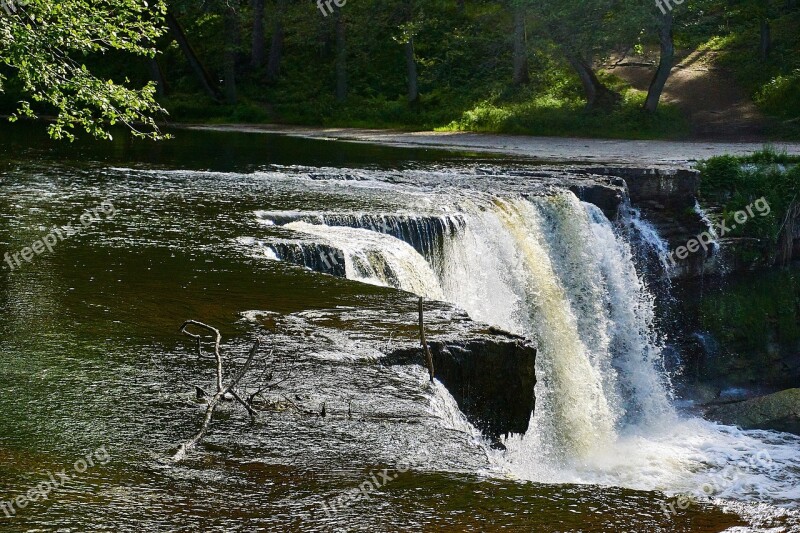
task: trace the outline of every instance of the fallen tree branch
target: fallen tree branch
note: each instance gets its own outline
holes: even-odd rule
[[[256,413],[248,403],[244,401],[234,389],[249,370],[261,343],[257,338],[249,352],[247,360],[228,383],[224,386],[223,366],[222,357],[220,351],[221,334],[217,329],[204,323],[192,320],[188,320],[181,325],[179,331],[189,337],[197,341],[198,352],[202,357],[201,343],[202,337],[185,330],[188,326],[193,325],[213,332],[215,336],[214,349],[216,364],[216,375],[217,391],[208,402],[202,424],[197,433],[190,439],[181,444],[176,452],[171,458],[171,462],[181,462],[187,455],[205,436],[208,431],[215,410],[219,403],[229,395],[245,408],[254,422],[256,418]],[[198,396],[200,391],[205,392],[197,386]]]
[[[182,333],[196,340],[197,344],[198,353],[202,358],[201,341],[202,337],[186,331],[186,326],[193,325],[212,331],[215,335],[215,351],[214,353],[217,365],[217,391],[219,392],[222,388],[222,359],[219,351],[220,347],[221,337],[219,330],[201,322],[190,320],[186,320],[181,326],[179,330]]]

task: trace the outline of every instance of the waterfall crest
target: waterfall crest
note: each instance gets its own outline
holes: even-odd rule
[[[432,270],[425,260],[411,245],[390,235],[359,228],[311,224],[306,222],[290,222],[283,227],[296,232],[324,239],[329,245],[338,249],[344,262],[345,275],[349,279],[375,285],[392,287],[421,295],[431,299],[444,299],[439,284]],[[328,261],[337,261],[338,259],[329,255]]]

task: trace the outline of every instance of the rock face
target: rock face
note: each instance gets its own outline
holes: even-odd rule
[[[707,417],[724,424],[735,425],[745,429],[766,429],[794,433],[800,435],[800,389],[790,389],[781,392],[741,402],[733,403],[711,408],[707,413]]]
[[[426,337],[433,356],[436,377],[451,394],[465,417],[488,438],[497,443],[502,435],[526,433],[535,406],[534,392],[537,349],[532,341],[474,321],[463,311],[448,303],[436,301],[424,301],[424,317]],[[293,332],[289,337],[295,350],[318,351],[346,351],[356,373],[359,365],[405,366],[417,365],[425,369],[426,363],[419,340],[418,315],[418,298],[403,292],[385,289],[382,293],[360,299],[358,307],[310,310],[276,318],[273,314],[257,320],[270,332]],[[307,338],[312,344],[297,344]]]
[[[444,384],[468,419],[487,436],[496,441],[502,435],[526,433],[535,406],[534,387],[536,381],[535,372],[536,348],[527,340],[492,330],[477,337],[465,339],[435,340],[429,342],[437,378]],[[404,348],[395,351],[386,358],[390,364],[425,364],[421,348]]]
[[[621,177],[627,185],[631,201],[636,205],[647,204],[657,209],[669,208],[674,209],[680,209],[694,206],[700,182],[700,174],[697,170],[679,169],[665,169],[622,167],[594,167],[581,170],[591,174]]]

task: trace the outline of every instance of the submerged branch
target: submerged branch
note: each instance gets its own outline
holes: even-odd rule
[[[186,330],[187,326],[193,325],[215,333],[215,348],[217,392],[208,401],[201,427],[193,437],[181,444],[176,452],[171,458],[171,462],[181,462],[187,455],[205,436],[208,431],[215,410],[220,402],[231,397],[239,403],[247,410],[253,423],[256,419],[256,413],[249,403],[242,399],[240,395],[236,392],[235,388],[251,368],[252,363],[260,346],[260,340],[256,340],[249,352],[247,360],[228,383],[224,386],[223,363],[220,351],[221,334],[217,329],[204,323],[192,320],[188,320],[181,325],[179,331],[189,337],[197,341],[198,354],[202,355],[201,348],[201,337]],[[197,386],[198,398],[205,397],[205,392]]]
[[[425,336],[424,324],[423,305],[423,298],[419,296],[419,323],[420,341],[423,348],[426,359],[426,362],[431,382],[434,382],[434,368],[432,355]]]

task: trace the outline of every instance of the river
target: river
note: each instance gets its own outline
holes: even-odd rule
[[[742,531],[773,527],[775,531],[799,531],[800,438],[775,432],[738,430],[700,420],[676,407],[670,374],[665,370],[654,293],[636,260],[638,246],[659,246],[651,237],[629,233],[643,224],[631,210],[615,221],[553,179],[528,176],[532,163],[489,155],[374,146],[255,133],[177,130],[175,140],[156,145],[119,138],[111,143],[51,143],[39,129],[22,126],[0,131],[0,254],[9,254],[0,271],[0,529],[10,531]],[[491,442],[463,415],[447,387],[429,384],[424,366],[380,364],[395,334],[414,337],[416,314],[408,293],[425,296],[441,319],[456,305],[473,319],[537,341],[536,406],[527,433]],[[204,407],[196,398],[195,386],[213,387],[213,361],[196,357],[194,343],[177,331],[185,319],[197,319],[220,328],[226,366],[243,360],[257,335],[263,344],[247,393],[269,382],[256,424],[232,401],[218,410],[205,441],[179,465],[164,460],[199,428]],[[37,240],[50,245],[25,255]]]

